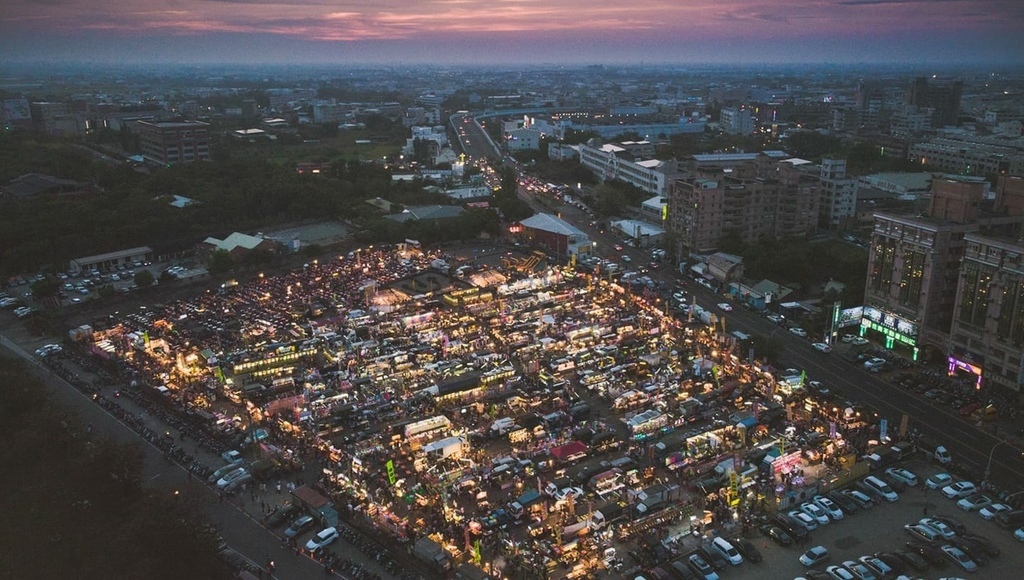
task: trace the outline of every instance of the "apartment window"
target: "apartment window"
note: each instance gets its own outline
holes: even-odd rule
[[[988,308],[992,281],[990,274],[971,269],[964,272],[963,300],[961,304],[960,321],[964,324],[983,327]]]
[[[1024,283],[1018,281],[1004,283],[1000,299],[1000,312],[997,322],[996,334],[998,338],[1018,347],[1024,346]]]

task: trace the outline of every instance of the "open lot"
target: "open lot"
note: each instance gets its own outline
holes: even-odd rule
[[[760,550],[764,558],[760,563],[746,563],[726,570],[720,575],[725,579],[797,578],[808,570],[798,561],[798,556],[811,546],[822,545],[828,549],[831,557],[826,563],[816,566],[815,570],[822,570],[828,565],[837,564],[877,552],[903,549],[909,537],[902,525],[919,521],[922,517],[949,516],[958,520],[966,526],[968,533],[986,537],[998,546],[1002,553],[976,572],[968,573],[950,564],[919,574],[924,578],[958,577],[1004,579],[1019,578],[1024,561],[1024,551],[1021,544],[1014,539],[1012,531],[1000,528],[995,522],[983,520],[976,512],[968,513],[957,507],[955,500],[948,500],[937,490],[924,490],[920,484],[901,492],[898,502],[880,504],[819,528],[811,533],[811,542],[805,546],[780,547],[755,531],[749,537]],[[940,470],[922,461],[913,461],[905,465],[922,479]],[[913,572],[903,572],[915,577]]]

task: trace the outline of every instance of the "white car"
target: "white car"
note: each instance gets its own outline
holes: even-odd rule
[[[941,538],[941,534],[933,528],[920,524],[908,524],[903,527],[911,535],[923,541],[928,542],[939,540]]]
[[[795,335],[801,337],[806,337],[807,335],[807,331],[799,327],[794,327],[789,329],[790,332]]]
[[[940,489],[950,484],[953,480],[950,474],[942,472],[943,473],[937,473],[926,479],[925,484],[929,489]]]
[[[888,362],[884,359],[875,357],[864,362],[863,368],[871,372],[878,372],[882,370]]]
[[[800,563],[807,567],[812,567],[827,560],[830,555],[827,549],[823,546],[819,545],[811,548],[799,557]]]
[[[561,501],[566,500],[570,497],[573,497],[574,499],[582,497],[583,493],[584,493],[582,489],[578,487],[567,487],[555,493],[556,500]]]
[[[812,501],[828,515],[833,520],[840,520],[844,518],[844,514],[841,508],[834,502],[830,499],[820,495],[816,495]]]
[[[737,549],[727,540],[721,537],[716,537],[712,543],[712,547],[734,566],[742,564],[743,558]]]
[[[998,514],[1011,511],[1012,507],[1000,503],[996,503],[983,508],[978,512],[981,517],[986,520],[993,520]]]
[[[320,531],[306,543],[306,549],[312,551],[318,550],[330,544],[339,538],[339,533],[335,527],[329,527]]]
[[[812,344],[812,347],[820,352],[827,353],[831,352],[832,347],[826,343],[820,342],[816,342]]]
[[[830,519],[826,512],[816,504],[812,502],[805,502],[799,506],[801,511],[815,519],[818,525],[827,525],[830,521]]]
[[[801,510],[793,510],[787,513],[792,518],[794,519],[802,525],[809,531],[817,529],[818,525],[817,520]]]
[[[885,470],[886,474],[893,478],[903,482],[908,486],[913,487],[917,485],[918,481],[917,476],[908,470],[903,468],[894,468],[890,467]]]
[[[857,346],[862,346],[868,344],[869,342],[868,340],[862,337],[856,336],[851,340],[851,343]]]
[[[945,539],[950,539],[956,536],[955,531],[943,522],[930,518],[921,518],[918,523],[921,525],[926,526],[934,530]]]
[[[1016,529],[1014,532],[1014,537],[1019,541],[1024,542],[1024,527],[1023,527]]]
[[[978,510],[989,507],[994,501],[990,498],[982,494],[976,493],[960,499],[957,503],[958,507],[969,512]]]
[[[217,481],[218,488],[225,488],[232,482],[242,477],[248,473],[245,468],[240,468],[229,472]]]
[[[720,303],[716,305],[719,306],[717,307],[726,312],[728,312],[732,311],[732,307],[730,304],[726,303]]]
[[[973,483],[966,481],[959,481],[942,488],[943,495],[950,499],[954,499],[966,497],[976,492],[976,487]]]
[[[775,324],[781,324],[784,320],[783,316],[776,314],[772,313],[765,316],[769,321]]]
[[[844,334],[841,338],[841,342],[846,343],[852,343],[852,342],[856,337],[857,339],[856,335],[848,334]]]
[[[237,464],[245,461],[242,455],[239,451],[233,450],[222,452],[221,457],[226,463],[231,464]]]

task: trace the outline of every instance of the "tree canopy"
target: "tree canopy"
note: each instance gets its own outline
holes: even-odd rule
[[[22,362],[0,357],[0,383],[4,384],[4,405],[0,405],[0,435],[5,443],[0,448],[0,464],[10,466],[0,480],[0,505],[5,523],[0,528],[0,544],[4,545],[3,569],[11,578],[146,578],[161,579],[198,578],[232,578],[229,568],[217,557],[217,536],[201,518],[196,507],[169,493],[145,488],[141,475],[143,457],[139,444],[123,444],[88,433],[79,416],[53,403],[43,385],[32,377]]]

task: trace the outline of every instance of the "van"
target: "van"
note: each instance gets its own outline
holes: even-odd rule
[[[735,566],[740,564],[743,562],[743,558],[732,544],[722,537],[716,537],[712,542],[712,548],[719,552],[731,565]]]
[[[894,491],[890,485],[881,479],[875,476],[868,476],[863,481],[865,488],[871,491],[875,495],[889,502],[894,502],[898,500],[898,494]]]

